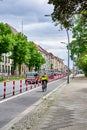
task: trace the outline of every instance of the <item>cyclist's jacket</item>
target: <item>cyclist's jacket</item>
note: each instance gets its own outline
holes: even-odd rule
[[[46,74],[47,75],[43,75],[41,78],[41,80],[48,80],[48,75]]]

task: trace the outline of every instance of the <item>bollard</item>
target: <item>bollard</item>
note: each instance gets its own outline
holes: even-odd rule
[[[6,96],[6,82],[4,82],[4,99]]]
[[[35,82],[34,86],[36,89],[36,77],[35,80],[34,78]]]
[[[28,89],[28,81],[26,81],[26,92]]]
[[[38,78],[38,86],[40,86],[40,78]]]
[[[22,80],[20,80],[20,93],[22,93]]]
[[[13,95],[15,95],[15,81],[13,81]]]
[[[57,74],[57,78],[58,80],[58,76]]]
[[[61,74],[61,79],[63,76],[63,74]]]
[[[30,85],[30,89],[32,89],[32,80],[31,78]]]

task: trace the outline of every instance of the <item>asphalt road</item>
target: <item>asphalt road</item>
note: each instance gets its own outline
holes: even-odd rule
[[[25,92],[18,95],[13,96],[9,98],[3,99],[5,100],[0,101],[0,129],[10,122],[12,120],[17,116],[24,111],[29,107],[32,105],[44,96],[45,96],[50,92],[56,88],[66,80],[66,78],[62,78],[64,79],[60,79],[49,83],[48,84],[47,92],[42,92],[41,86],[38,87]]]

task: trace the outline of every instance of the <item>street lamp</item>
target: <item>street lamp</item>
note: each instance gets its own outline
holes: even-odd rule
[[[69,67],[70,57],[69,54],[70,56],[69,51],[70,47],[69,46],[70,41],[69,36],[68,29],[66,29],[68,41],[68,71],[67,82],[69,85]]]
[[[70,56],[69,52],[69,45],[70,41],[69,36],[68,29],[66,29],[67,37],[68,41],[67,45],[68,49],[68,57],[67,62],[68,66],[66,67],[68,67],[68,71],[67,82],[69,85],[69,68],[70,64],[69,66],[70,58],[69,54]],[[66,44],[65,42],[61,42],[61,43]]]

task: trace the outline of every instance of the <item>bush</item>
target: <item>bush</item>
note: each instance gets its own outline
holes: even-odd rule
[[[0,81],[4,81],[3,77],[1,75],[0,77]]]

